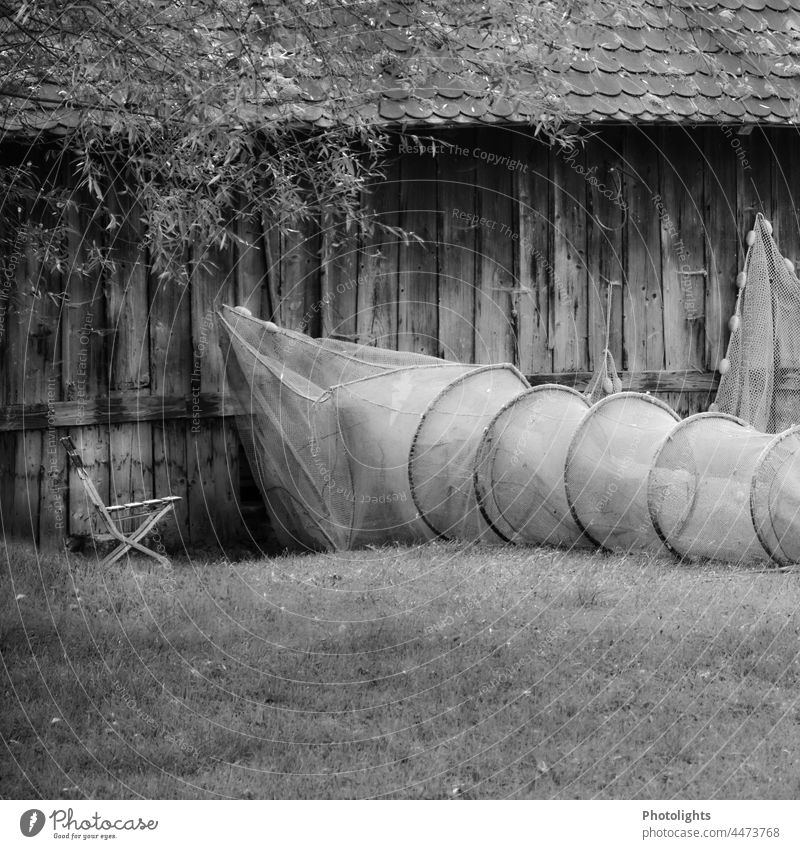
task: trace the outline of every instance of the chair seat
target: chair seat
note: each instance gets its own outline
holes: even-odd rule
[[[113,505],[106,508],[109,513],[115,511],[139,508],[152,509],[181,500],[180,496],[169,496],[164,498],[150,499],[140,502],[133,502],[120,505]]]

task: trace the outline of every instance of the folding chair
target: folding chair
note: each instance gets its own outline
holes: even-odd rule
[[[153,558],[163,565],[169,567],[169,561],[166,557],[148,548],[140,542],[168,513],[174,509],[175,502],[182,500],[177,496],[173,496],[106,507],[89,476],[71,437],[67,436],[60,439],[67,452],[70,462],[80,479],[93,508],[91,519],[93,531],[92,536],[95,541],[103,542],[117,540],[120,544],[102,561],[101,566],[110,566],[132,549]]]

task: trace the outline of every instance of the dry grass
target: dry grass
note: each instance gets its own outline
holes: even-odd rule
[[[170,575],[138,558],[102,574],[93,561],[79,557],[36,558],[25,549],[9,548],[3,559],[0,646],[4,666],[0,731],[7,748],[1,764],[2,797],[154,798],[528,797],[541,798],[796,798],[800,792],[800,639],[800,576],[550,550],[431,546],[325,556],[301,556],[237,563],[176,560]]]

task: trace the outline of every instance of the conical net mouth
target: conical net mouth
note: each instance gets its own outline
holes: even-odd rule
[[[769,554],[760,542],[754,525],[751,508],[751,490],[753,478],[765,449],[773,440],[772,436],[758,431],[736,417],[718,413],[701,413],[685,419],[672,431],[655,458],[648,480],[648,498],[651,515],[657,531],[672,549],[684,558],[709,558],[732,561],[769,559]]]
[[[794,426],[773,438],[764,450],[756,465],[751,487],[750,502],[755,531],[762,546],[778,564],[785,566],[800,563],[800,426]]]
[[[651,521],[647,503],[647,475],[658,447],[674,427],[679,418],[670,407],[658,399],[642,393],[625,392],[606,397],[590,408],[580,424],[568,448],[565,472],[566,497],[575,523],[598,545],[609,550],[624,552],[640,549],[664,554],[665,548]]]
[[[489,525],[479,508],[474,487],[474,472],[477,453],[485,428],[503,406],[529,387],[527,381],[512,365],[478,367],[449,384],[428,406],[419,421],[409,454],[408,471],[412,494],[420,514],[435,533],[444,538],[476,539],[495,542],[507,541]]]
[[[485,518],[500,536],[517,543],[562,545],[568,547],[592,545],[572,518],[566,498],[564,472],[567,449],[575,431],[590,407],[588,399],[575,390],[559,385],[550,384],[535,387],[519,394],[500,409],[485,429],[476,455],[474,481],[477,500]]]

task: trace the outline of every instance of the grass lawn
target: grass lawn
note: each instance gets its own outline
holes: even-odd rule
[[[235,562],[176,559],[170,573],[138,557],[102,573],[91,558],[76,555],[35,558],[29,549],[7,547],[0,577],[0,650],[2,658],[0,797],[122,798],[356,798],[797,798],[800,794],[800,576],[717,564],[683,566],[667,561],[545,549],[431,546]]]

